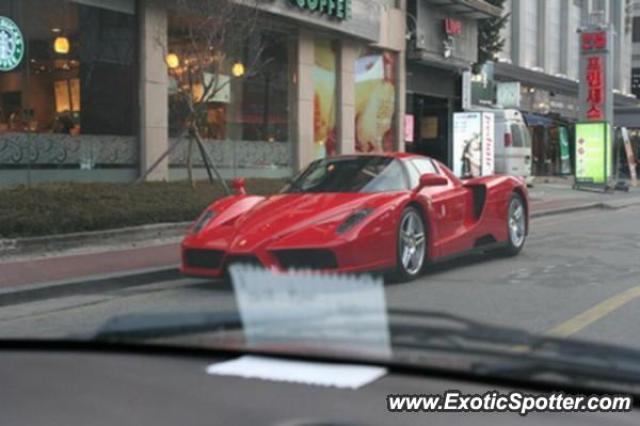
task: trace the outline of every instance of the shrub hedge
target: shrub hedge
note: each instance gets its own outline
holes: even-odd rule
[[[17,187],[9,189],[0,189],[0,237],[7,238],[48,235],[75,232],[106,229],[157,223],[189,221],[194,219],[202,210],[214,200],[223,196],[223,191],[220,185],[206,182],[198,182],[194,189],[188,182],[150,182],[137,184],[95,183],[39,184],[29,187]],[[283,184],[283,180],[267,179],[248,179],[246,187],[249,193],[265,195],[276,192]]]

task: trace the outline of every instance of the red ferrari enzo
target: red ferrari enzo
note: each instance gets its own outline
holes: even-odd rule
[[[427,264],[472,251],[496,250],[513,256],[522,249],[528,232],[529,205],[526,184],[517,178],[509,176],[490,176],[460,180],[444,165],[432,159],[414,154],[386,153],[377,155],[344,155],[315,161],[285,186],[279,194],[267,197],[240,194],[220,199],[207,208],[194,223],[182,243],[182,270],[185,274],[206,277],[219,277],[234,262],[254,264],[279,270],[307,269],[342,272],[385,271],[396,281],[408,281],[418,276]]]

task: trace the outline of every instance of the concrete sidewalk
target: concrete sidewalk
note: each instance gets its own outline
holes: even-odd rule
[[[46,258],[40,254],[31,256],[27,255],[17,259],[0,260],[0,290],[23,285],[69,280],[106,274],[122,273],[161,268],[175,268],[179,261],[179,237],[157,241],[137,241],[138,247],[124,246],[92,245],[84,238],[82,248],[71,251],[62,251],[54,254],[48,253]],[[532,217],[563,213],[592,208],[617,208],[640,203],[640,188],[632,188],[630,192],[602,193],[572,190],[569,182],[538,183],[530,189]],[[48,247],[56,245],[51,243]]]
[[[620,191],[604,192],[585,190],[576,190],[572,189],[572,180],[558,180],[548,183],[538,183],[528,189],[532,207],[532,217],[542,216],[552,214],[560,214],[582,209],[603,207],[616,208],[640,203],[640,188],[630,188],[629,192]]]

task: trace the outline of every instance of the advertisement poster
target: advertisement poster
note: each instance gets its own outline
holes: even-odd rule
[[[494,140],[494,116],[490,113],[454,113],[453,126],[453,156],[454,160],[453,169],[455,175],[464,178],[469,178],[494,174],[494,153],[495,149]]]
[[[336,115],[337,89],[336,66],[336,53],[333,45],[330,41],[324,40],[315,40],[314,69],[313,75],[314,83],[314,158],[323,158],[327,156],[335,155],[337,150],[336,143]]]
[[[404,125],[405,141],[406,143],[410,143],[414,142],[415,119],[413,115],[408,114],[406,115],[405,116]]]
[[[361,152],[368,152],[391,151],[395,150],[394,127],[394,121],[396,101],[396,56],[392,53],[366,49],[356,61],[356,91],[355,95],[356,109],[355,113],[356,151]]]
[[[453,156],[454,160],[453,169],[455,175],[459,177],[470,176],[479,176],[481,167],[481,113],[454,113],[453,128],[454,133],[453,138]]]
[[[558,136],[560,156],[560,162],[561,174],[570,174],[571,172],[570,150],[569,145],[568,132],[566,127],[558,127]]]
[[[609,138],[610,129],[608,124],[603,122],[595,123],[576,123],[576,180],[584,182],[605,184],[611,174],[611,149]]]

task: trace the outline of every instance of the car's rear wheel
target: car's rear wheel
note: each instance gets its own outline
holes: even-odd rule
[[[507,246],[502,250],[503,254],[511,256],[517,255],[523,247],[526,239],[527,230],[526,229],[526,207],[522,198],[519,194],[514,193],[509,201],[507,218],[508,236]]]
[[[427,243],[427,237],[425,224],[420,211],[414,207],[408,207],[403,211],[397,233],[397,265],[395,270],[391,277],[392,281],[399,282],[404,282],[409,281],[419,276],[424,267],[426,257]]]

